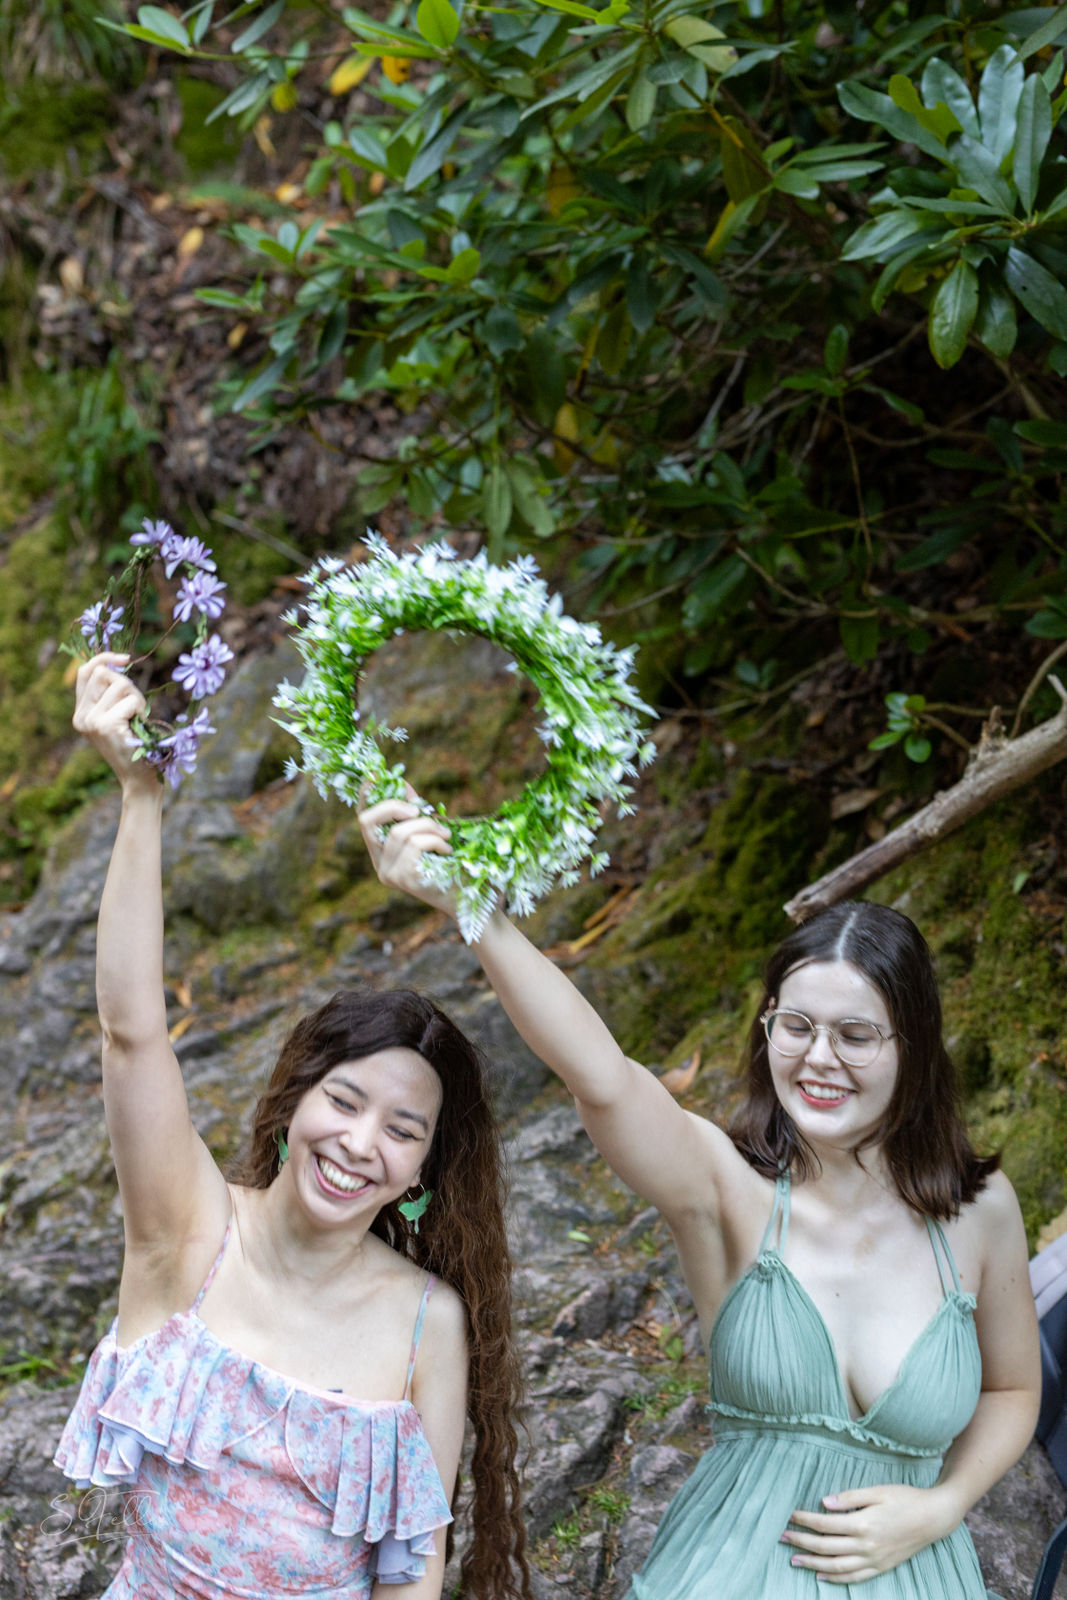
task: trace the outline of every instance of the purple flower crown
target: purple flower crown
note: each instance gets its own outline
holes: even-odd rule
[[[201,738],[215,731],[206,708],[193,712],[194,704],[219,690],[234,654],[218,634],[208,634],[208,621],[217,619],[225,609],[224,584],[215,576],[216,564],[209,549],[199,538],[179,536],[166,521],[146,519],[130,541],[136,550],[122,573],[109,584],[107,596],[84,611],[77,623],[90,655],[113,649],[115,641],[126,633],[132,645],[138,630],[143,591],[152,563],[161,560],[167,579],[183,568],[171,622],[163,638],[180,622],[196,621],[197,635],[192,649],[180,655],[171,677],[190,697],[190,707],[171,724],[147,716],[133,720],[132,729],[141,747],[137,754],[157,767],[174,789],[195,770]],[[133,597],[130,608],[112,602],[128,593]],[[84,656],[85,646],[75,643],[71,653]]]

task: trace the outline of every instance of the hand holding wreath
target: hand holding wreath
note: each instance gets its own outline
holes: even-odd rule
[[[409,785],[407,799],[389,799],[369,805],[357,815],[366,847],[376,874],[384,885],[402,891],[455,918],[457,914],[457,896],[454,889],[428,882],[423,872],[426,853],[448,856],[452,853],[449,829],[436,817],[428,813]]]

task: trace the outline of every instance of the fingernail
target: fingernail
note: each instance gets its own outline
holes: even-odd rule
[[[838,1498],[835,1494],[823,1497],[823,1505],[832,1509],[836,1509],[839,1504]]]

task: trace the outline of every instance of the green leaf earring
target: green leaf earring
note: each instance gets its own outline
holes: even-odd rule
[[[398,1209],[407,1221],[413,1224],[415,1235],[419,1234],[419,1223],[426,1211],[433,1197],[434,1191],[426,1189],[420,1183],[421,1193],[413,1198],[398,1202]]]
[[[280,1129],[277,1134],[277,1143],[279,1159],[280,1164],[283,1165],[289,1159],[289,1150],[285,1135],[287,1130]]]

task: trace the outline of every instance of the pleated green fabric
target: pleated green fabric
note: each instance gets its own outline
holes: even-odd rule
[[[668,1509],[642,1571],[633,1581],[628,1600],[811,1600],[831,1594],[862,1600],[998,1600],[985,1588],[971,1538],[963,1526],[886,1574],[856,1585],[821,1585],[813,1572],[790,1565],[791,1548],[779,1541],[795,1508],[820,1510],[823,1496],[846,1489],[900,1483],[929,1488],[937,1480],[944,1452],[969,1421],[981,1391],[981,1361],[973,1315],[975,1298],[961,1291],[956,1268],[942,1229],[926,1219],[945,1294],[937,1311],[908,1351],[895,1380],[863,1417],[852,1419],[832,1339],[816,1306],[782,1259],[789,1214],[789,1174],[780,1177],[762,1250],[750,1270],[734,1285],[720,1309],[710,1340],[710,1385],[714,1443]]]

